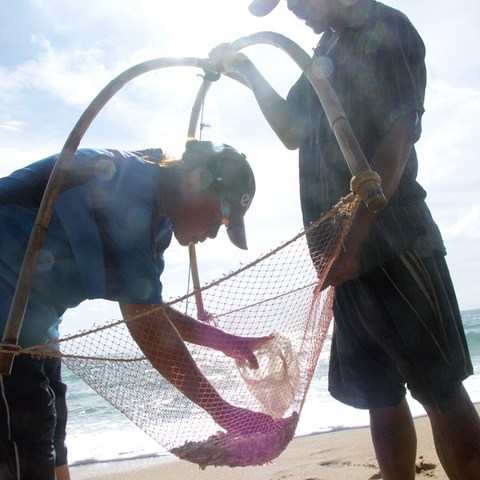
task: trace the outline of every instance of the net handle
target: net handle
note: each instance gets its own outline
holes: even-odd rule
[[[190,270],[192,277],[193,290],[197,311],[197,317],[201,320],[205,320],[209,317],[205,310],[201,290],[201,285],[197,258],[195,244],[191,243],[188,246]],[[207,76],[204,76],[202,83],[198,92],[191,112],[190,121],[187,134],[187,139],[195,139],[200,116],[205,100],[207,94],[213,81]]]

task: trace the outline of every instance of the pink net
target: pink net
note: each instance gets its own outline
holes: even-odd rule
[[[292,439],[332,317],[333,289],[321,290],[321,286],[340,248],[358,204],[358,198],[351,196],[344,199],[307,230],[256,261],[202,289],[204,305],[216,326],[233,335],[245,337],[272,336],[255,352],[260,367],[254,370],[215,350],[188,344],[189,351],[205,377],[225,401],[238,408],[238,418],[232,418],[232,429],[223,430],[206,411],[192,402],[155,370],[132,338],[123,320],[65,338],[60,341],[61,352],[68,367],[103,397],[122,412],[145,432],[178,457],[197,463],[202,467],[213,465],[243,466],[264,464],[279,455]],[[161,351],[147,321],[137,317],[134,324],[149,342],[149,357],[164,356],[169,352]],[[191,316],[195,315],[193,304],[186,296],[168,304],[183,313],[187,307]],[[217,400],[205,398],[209,412],[215,412]],[[175,384],[183,384],[189,380],[179,369]],[[249,415],[249,411],[267,415]]]

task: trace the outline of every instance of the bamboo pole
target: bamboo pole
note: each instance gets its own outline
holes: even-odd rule
[[[195,67],[204,68],[208,67],[208,61],[196,58],[160,58],[144,62],[128,69],[111,81],[93,100],[81,116],[72,130],[52,171],[42,198],[36,219],[29,240],[17,282],[15,293],[12,301],[0,346],[4,352],[0,352],[0,374],[5,375],[10,374],[16,351],[30,292],[33,275],[40,250],[53,213],[54,204],[66,176],[73,162],[75,153],[85,133],[99,112],[107,103],[126,83],[143,74],[158,69],[177,66]]]
[[[201,290],[201,285],[197,258],[195,244],[190,243],[188,248],[190,263],[190,269],[192,277],[193,288],[197,311],[197,318],[203,321],[207,321],[208,314],[205,310]],[[198,92],[192,109],[188,131],[187,135],[189,139],[195,139],[200,115],[206,96],[212,83],[213,82],[206,77],[205,77]]]

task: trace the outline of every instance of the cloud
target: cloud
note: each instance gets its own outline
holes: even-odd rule
[[[9,132],[22,132],[25,126],[26,126],[25,122],[14,120],[9,120],[11,121],[6,121],[2,123],[0,123],[0,129],[5,130]]]
[[[474,205],[467,211],[452,225],[444,229],[445,236],[448,240],[450,238],[461,237],[466,240],[476,241],[480,239],[480,205]]]
[[[108,71],[102,60],[103,52],[97,49],[76,50],[67,52],[58,51],[45,40],[44,45],[44,51],[37,60],[27,62],[19,67],[14,74],[17,78],[17,82],[25,87],[46,92],[58,98],[68,105],[83,105],[90,100],[107,81],[112,76],[112,72]]]
[[[418,147],[420,162],[420,176],[423,182],[430,188],[445,190],[455,190],[462,191],[477,190],[480,179],[480,169],[478,169],[477,120],[480,115],[480,89],[463,88],[452,85],[440,80],[433,80],[427,91],[426,112],[424,118],[424,133]]]
[[[48,149],[51,143],[47,142],[45,146],[45,150],[41,151],[31,148],[27,145],[22,145],[22,148],[0,146],[0,177],[7,176],[13,171],[38,159],[45,157],[52,152]]]
[[[480,87],[474,88],[463,86],[453,81],[446,81],[446,76],[432,75],[427,90],[423,135],[417,147],[419,158],[419,180],[426,187],[428,194],[427,199],[434,217],[441,229],[448,252],[447,258],[455,284],[461,308],[478,308],[478,295],[476,281],[480,251],[478,240],[480,236],[480,207],[478,203],[478,186],[480,182],[480,171],[478,167],[477,120],[480,114]]]

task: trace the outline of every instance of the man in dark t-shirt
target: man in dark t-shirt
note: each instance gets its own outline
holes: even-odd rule
[[[234,432],[243,428],[254,429],[273,420],[268,416],[236,407],[223,400],[199,369],[184,342],[188,342],[221,351],[230,357],[246,360],[252,368],[259,367],[253,351],[266,339],[233,336],[162,304],[162,285],[159,278],[164,268],[163,254],[169,245],[173,234],[182,246],[214,237],[224,224],[230,239],[237,247],[246,248],[244,216],[255,193],[254,175],[245,157],[228,145],[213,145],[209,142],[190,141],[181,160],[165,162],[160,149],[127,152],[114,150],[82,149],[77,152],[57,200],[35,270],[19,343],[24,348],[56,341],[58,337],[58,324],[63,313],[86,299],[102,298],[118,302],[130,334],[154,368],[187,397],[210,414],[222,428]],[[55,467],[66,463],[64,444],[65,409],[64,402],[65,388],[61,382],[58,367],[43,358],[20,355],[15,358],[11,375],[0,375],[0,480],[55,480]],[[4,328],[28,240],[49,175],[58,157],[52,156],[23,168],[0,180],[0,331]]]
[[[444,258],[445,250],[441,236],[425,202],[426,192],[416,180],[418,165],[414,144],[420,138],[426,81],[425,47],[418,33],[404,14],[375,0],[288,0],[288,8],[318,34],[323,34],[315,50],[315,68],[328,78],[336,92],[368,161],[381,177],[388,204],[382,212],[373,215],[362,206],[356,215],[341,255],[334,264],[323,286],[335,285],[336,295],[334,309],[335,323],[330,361],[329,388],[334,397],[347,404],[370,410],[372,435],[383,478],[407,480],[415,477],[416,439],[410,412],[405,399],[405,385],[424,406],[430,418],[440,459],[450,478],[475,479],[480,471],[480,420],[461,382],[473,372],[455,294]],[[219,71],[236,71],[247,79],[268,122],[288,149],[299,149],[300,194],[305,227],[317,219],[349,192],[350,173],[315,92],[303,74],[284,99],[277,94],[244,54],[236,54],[226,43],[211,52],[211,60]],[[256,0],[249,6],[252,13],[260,16],[269,13],[280,0]],[[317,246],[309,242],[313,254]]]

